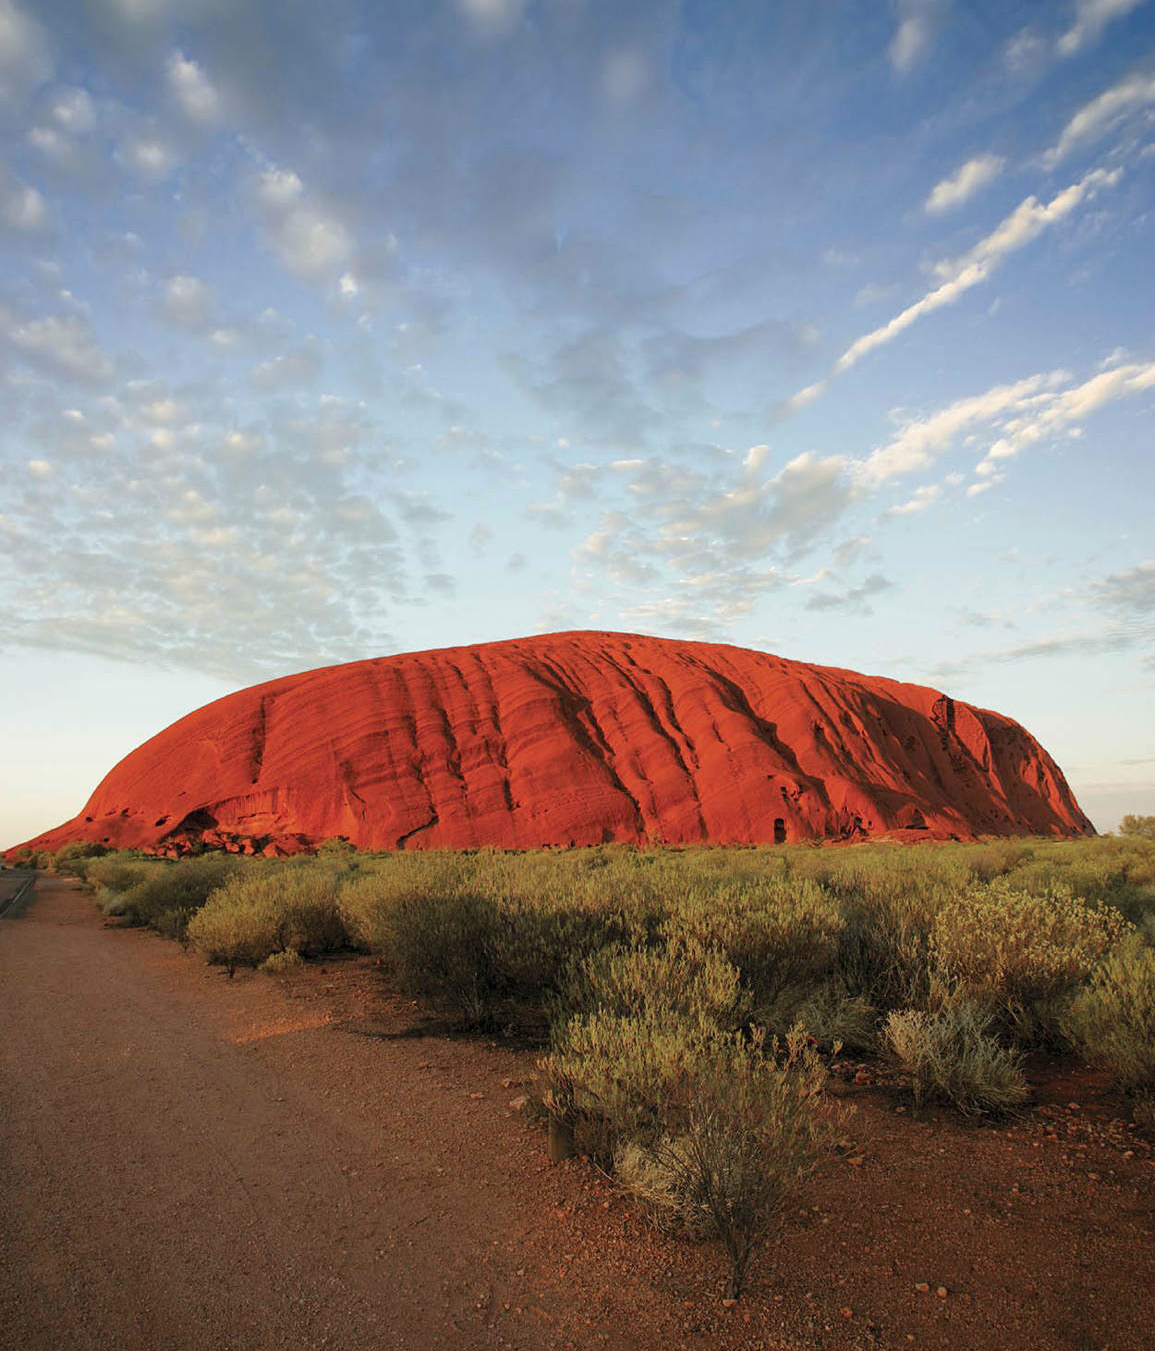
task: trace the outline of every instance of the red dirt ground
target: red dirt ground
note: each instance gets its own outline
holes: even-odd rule
[[[969,1125],[943,1112],[915,1120],[885,1088],[831,1082],[856,1110],[845,1128],[855,1147],[829,1164],[756,1265],[749,1295],[731,1310],[721,1304],[723,1265],[716,1249],[662,1237],[585,1161],[549,1166],[538,1127],[508,1107],[534,1072],[535,1054],[484,1042],[422,1034],[421,1010],[388,994],[367,958],[310,967],[282,983],[249,973],[232,981],[146,931],[108,928],[88,897],[55,878],[0,924],[0,1133],[0,1346],[6,1351],[262,1351],[266,1348],[415,1351],[452,1348],[807,1351],[918,1347],[934,1351],[1151,1351],[1155,1172],[1150,1144],[1126,1124],[1124,1104],[1077,1066],[1049,1078],[1036,1109],[1010,1126]]]

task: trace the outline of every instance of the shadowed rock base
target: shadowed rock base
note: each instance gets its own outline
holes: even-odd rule
[[[178,853],[202,843],[243,852],[290,852],[335,836],[366,849],[570,846],[606,843],[776,843],[818,838],[966,839],[982,835],[1093,834],[1055,762],[1018,723],[923,687],[797,662],[735,647],[602,632],[573,632],[362,661],[278,679],[223,698],[178,721],[132,753],[109,773],[78,817],[28,843],[46,849],[79,839]]]

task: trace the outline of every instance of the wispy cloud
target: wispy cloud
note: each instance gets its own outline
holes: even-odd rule
[[[1111,22],[1125,17],[1144,4],[1147,0],[1075,0],[1075,11],[1071,25],[1057,41],[1056,48],[1059,55],[1066,57],[1072,56],[1098,39],[1103,29]]]
[[[855,365],[866,355],[891,341],[928,314],[955,303],[969,291],[985,283],[1007,257],[1028,245],[1048,228],[1068,217],[1080,204],[1117,183],[1121,175],[1121,170],[1095,169],[1044,203],[1032,195],[1022,201],[995,229],[961,257],[936,264],[933,270],[943,281],[886,323],[856,339],[839,357],[833,370],[839,375]]]
[[[924,205],[924,209],[928,214],[937,215],[958,208],[977,195],[1000,174],[1006,162],[1003,157],[989,153],[973,156],[953,173],[939,182],[930,193]]]
[[[1075,151],[1095,143],[1120,126],[1135,114],[1155,104],[1155,74],[1135,71],[1082,106],[1067,123],[1057,141],[1042,157],[1046,168],[1053,168]]]
[[[888,56],[893,67],[899,74],[907,74],[927,59],[932,49],[938,21],[945,6],[942,0],[893,0],[893,6],[899,21],[888,49]]]

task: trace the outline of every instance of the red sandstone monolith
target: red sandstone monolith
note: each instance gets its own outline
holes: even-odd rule
[[[757,843],[887,836],[903,839],[1093,833],[1054,761],[1017,722],[924,687],[789,660],[731,646],[601,632],[572,632],[360,661],[286,677],[227,696],[179,720],[127,756],[104,779],[78,817],[28,843],[50,849],[80,838],[119,847],[184,848],[200,844],[282,854],[337,836],[365,849],[570,846],[608,842]]]

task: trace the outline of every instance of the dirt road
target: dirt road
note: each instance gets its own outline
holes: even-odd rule
[[[146,932],[104,928],[91,900],[60,879],[41,879],[36,900],[0,925],[0,1345],[13,1351],[185,1351],[278,1348],[528,1348],[606,1345],[634,1345],[612,1307],[587,1307],[582,1291],[550,1277],[557,1202],[540,1149],[526,1146],[527,1126],[507,1108],[518,1087],[501,1089],[501,1072],[524,1073],[524,1060],[472,1043],[353,1036],[330,1011],[288,996],[271,980],[255,976],[231,983]]]

